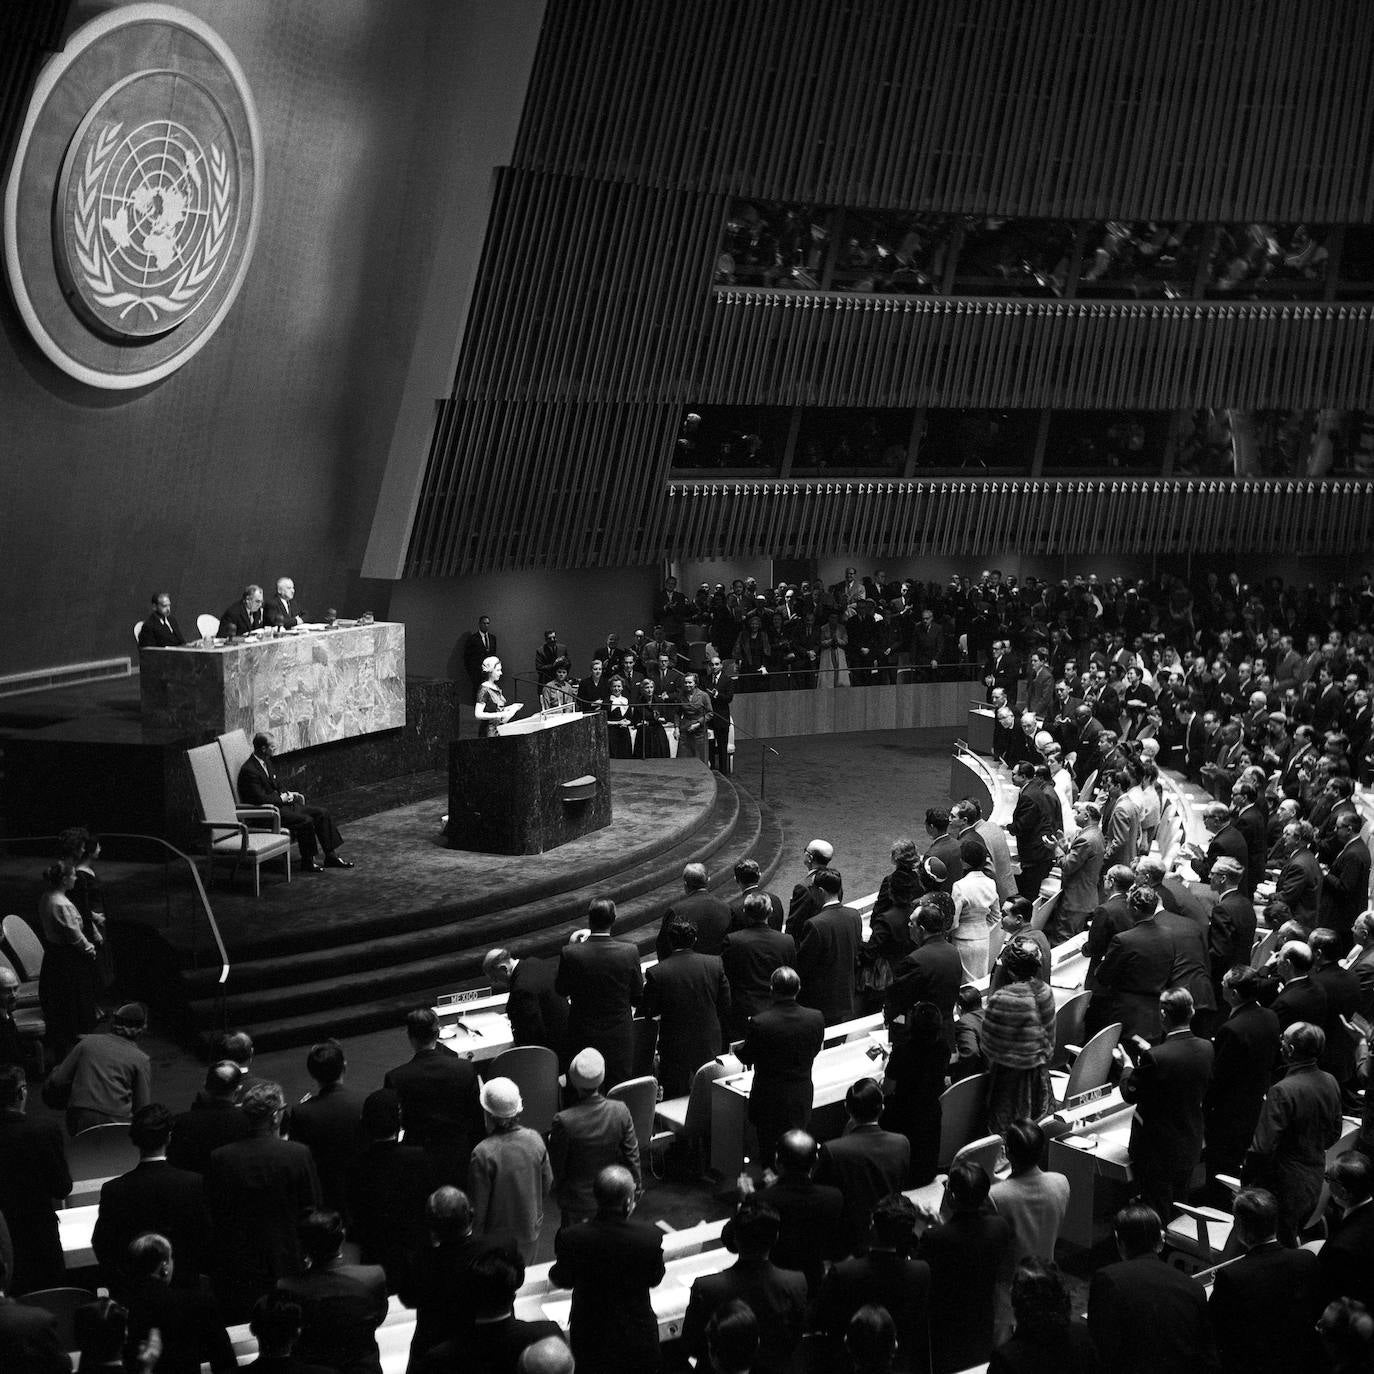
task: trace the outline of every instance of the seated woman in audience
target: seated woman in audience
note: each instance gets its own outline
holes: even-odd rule
[[[609,757],[627,759],[633,756],[633,744],[630,717],[631,709],[623,678],[617,675],[610,679],[606,710]]]
[[[1010,981],[988,997],[982,1031],[982,1050],[989,1067],[988,1110],[988,1133],[1002,1135],[1011,1121],[1022,1116],[1039,1121],[1054,1105],[1047,1072],[1054,1045],[1055,1004],[1053,994],[1042,978],[1041,953],[1033,941],[1017,934],[1007,944],[998,960]]]
[[[960,854],[965,867],[964,875],[954,883],[952,893],[957,921],[950,937],[962,960],[965,978],[971,981],[982,979],[988,973],[990,932],[999,917],[999,899],[990,856],[982,841],[976,838],[961,842]]]
[[[1084,1323],[1072,1319],[1069,1295],[1056,1265],[1034,1256],[1020,1260],[1012,1278],[1011,1301],[1015,1327],[1014,1334],[993,1352],[987,1374],[1096,1374],[1100,1367],[1096,1350]]]
[[[906,1136],[911,1146],[911,1174],[913,1186],[921,1187],[935,1178],[942,1121],[940,1097],[945,1087],[950,1055],[943,1033],[943,1017],[938,1007],[928,1002],[917,1002],[908,1015],[909,1037],[894,1046],[885,1070],[883,1086],[886,1101],[880,1124],[884,1129]]]

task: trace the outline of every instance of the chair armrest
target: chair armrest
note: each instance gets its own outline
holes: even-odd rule
[[[275,806],[268,805],[259,807],[236,806],[235,810],[238,817],[252,820],[270,820],[272,824],[272,832],[281,833],[280,810]]]
[[[1071,1060],[1076,1059],[1078,1055],[1082,1053],[1082,1046],[1066,1043],[1063,1048],[1065,1053]]]
[[[1238,1193],[1242,1186],[1239,1177],[1222,1174],[1216,1174],[1216,1181],[1229,1190],[1234,1193]]]
[[[1234,1219],[1232,1215],[1208,1206],[1195,1206],[1175,1202],[1175,1206],[1177,1210],[1188,1215],[1223,1224],[1233,1224]]]
[[[246,824],[239,822],[201,820],[199,825],[211,831],[210,840],[211,845],[217,840],[214,831],[237,832],[240,838],[241,847],[240,853],[246,855],[248,851],[248,840],[249,830]]]

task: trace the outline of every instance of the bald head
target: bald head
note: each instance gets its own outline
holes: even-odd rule
[[[574,1358],[568,1346],[560,1336],[549,1336],[526,1347],[522,1353],[516,1366],[517,1374],[574,1374],[575,1366]]]
[[[612,1216],[628,1216],[634,1207],[636,1185],[632,1174],[622,1166],[614,1165],[602,1169],[594,1181],[593,1192],[600,1213]]]

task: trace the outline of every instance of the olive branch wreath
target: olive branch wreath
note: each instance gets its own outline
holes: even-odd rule
[[[99,188],[107,166],[115,150],[122,123],[106,126],[88,151],[84,170],[77,187],[77,210],[73,223],[78,246],[75,255],[97,303],[112,308],[121,306],[120,319],[137,306],[146,307],[154,323],[160,320],[159,310],[173,315],[187,308],[214,270],[228,240],[230,179],[227,158],[217,145],[209,146],[212,193],[209,228],[192,260],[186,264],[167,293],[145,296],[117,288],[98,230]]]

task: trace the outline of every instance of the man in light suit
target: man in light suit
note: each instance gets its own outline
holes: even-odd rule
[[[589,1046],[601,1052],[606,1065],[606,1081],[611,1087],[632,1076],[634,1057],[634,1011],[644,996],[644,976],[636,946],[611,938],[616,915],[615,903],[600,897],[591,901],[586,915],[590,933],[585,943],[567,945],[562,952],[554,990],[569,999],[568,1050],[572,1055]]]
[[[1061,874],[1061,892],[1046,933],[1052,944],[1057,944],[1081,932],[1099,903],[1100,882],[1105,860],[1104,838],[1100,826],[1100,811],[1096,804],[1084,801],[1074,807],[1073,814],[1077,828],[1071,841],[1058,840],[1056,848]]]
[[[1104,846],[1104,864],[1109,867],[1118,864],[1133,866],[1140,851],[1142,814],[1133,789],[1139,778],[1128,770],[1117,770],[1110,778],[1121,791],[1113,803],[1103,826]]]
[[[161,591],[152,596],[153,613],[143,623],[138,638],[139,648],[155,647],[162,648],[183,645],[187,642],[172,611],[172,602],[169,592]]]
[[[828,1026],[851,1020],[855,1016],[854,985],[859,949],[863,941],[861,917],[856,909],[842,904],[842,885],[838,873],[827,871],[816,876],[815,888],[824,903],[803,929],[797,952],[797,971],[802,980],[801,1003],[821,1011]]]
[[[994,881],[997,887],[999,901],[1006,901],[1017,894],[1014,868],[1005,829],[982,816],[981,804],[975,799],[966,797],[960,800],[951,811],[952,828],[957,827],[956,837],[962,842],[971,833],[982,840],[992,860]]]

